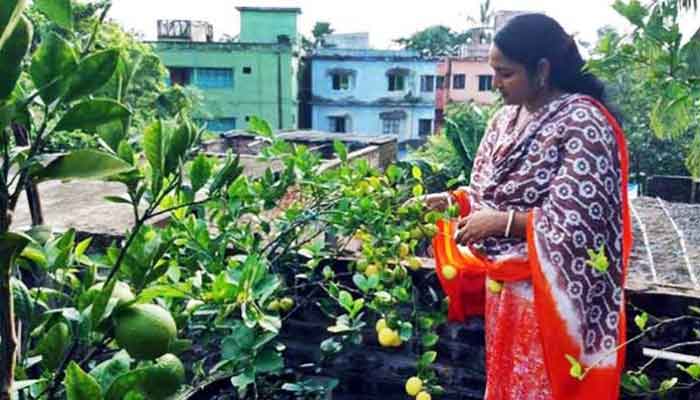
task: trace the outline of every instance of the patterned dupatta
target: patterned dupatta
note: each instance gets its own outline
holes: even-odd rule
[[[517,107],[504,107],[494,118],[482,141],[475,161],[470,185],[466,191],[457,192],[462,217],[485,207],[503,211],[512,209],[529,213],[526,239],[492,237],[463,248],[454,243],[455,221],[438,221],[438,233],[433,240],[438,277],[450,301],[448,319],[459,321],[484,312],[485,278],[506,282],[529,281],[544,352],[544,359],[554,398],[558,400],[598,400],[617,399],[624,360],[624,350],[617,347],[625,341],[624,279],[632,241],[627,192],[628,157],[623,131],[614,118],[599,102],[587,96],[566,93],[534,113],[521,131],[513,133],[512,122],[517,114]],[[570,376],[571,365],[566,356],[574,357],[587,371],[582,380]],[[590,251],[604,251],[608,263],[592,267]],[[448,281],[442,273],[442,267],[449,264],[458,269],[458,276]]]

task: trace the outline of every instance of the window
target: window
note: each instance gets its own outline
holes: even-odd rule
[[[424,92],[433,92],[435,87],[434,82],[435,84],[435,76],[431,75],[425,75],[421,76],[421,91]]]
[[[200,120],[201,123],[205,124],[207,129],[213,132],[224,132],[236,129],[236,118],[217,118],[219,119]]]
[[[246,66],[242,68],[242,73],[247,75],[252,73],[252,67],[248,66]]]
[[[344,117],[329,117],[329,129],[331,132],[338,133],[345,133],[347,132],[346,127],[346,118]]]
[[[233,85],[233,71],[229,68],[198,68],[196,71],[196,85],[201,88],[211,89],[212,88],[231,88]]]
[[[420,119],[419,122],[419,135],[424,136],[428,135],[432,133],[432,119]]]
[[[452,84],[453,89],[465,89],[466,85],[466,79],[465,74],[457,74],[453,76],[453,86]]]
[[[402,119],[397,119],[391,118],[393,119],[384,119],[382,120],[383,124],[383,133],[386,134],[398,134],[400,133],[401,123]]]
[[[479,75],[479,84],[478,89],[480,92],[487,91],[491,91],[493,88],[493,76],[491,75]]]
[[[439,89],[443,89],[444,87],[444,76],[437,76],[436,79],[436,88]]]
[[[350,74],[345,74],[337,73],[332,75],[332,86],[333,90],[346,90],[350,89]]]
[[[392,74],[388,76],[388,90],[391,91],[403,91],[405,88],[405,77],[404,75],[396,74]]]
[[[183,86],[191,84],[192,72],[192,68],[172,67],[168,67],[169,72],[170,84],[171,85],[177,84]]]

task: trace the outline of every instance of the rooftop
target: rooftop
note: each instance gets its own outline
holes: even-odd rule
[[[301,14],[302,12],[301,8],[291,7],[253,7],[244,6],[235,8],[240,12],[264,12],[287,13],[294,13]]]

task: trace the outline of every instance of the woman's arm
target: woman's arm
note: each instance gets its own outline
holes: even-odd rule
[[[509,218],[509,212],[487,209],[483,209],[473,213],[459,221],[456,239],[458,244],[466,245],[472,242],[489,237],[505,237]],[[509,237],[525,238],[528,219],[528,212],[514,212],[509,234]]]

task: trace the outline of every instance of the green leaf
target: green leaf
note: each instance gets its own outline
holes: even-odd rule
[[[21,17],[26,4],[26,0],[4,0],[0,5],[0,49],[3,48],[6,41],[14,30]]]
[[[99,126],[110,123],[114,121],[120,121],[125,131],[128,125],[128,119],[131,113],[125,106],[114,100],[108,99],[89,99],[76,104],[69,110],[63,116],[56,127],[54,131],[64,131],[81,130],[88,133],[96,133]]]
[[[437,357],[437,352],[433,351],[429,351],[424,353],[423,354],[419,360],[419,365],[423,367],[426,367],[431,364],[434,363]]]
[[[88,237],[76,245],[74,253],[77,258],[81,257],[89,247],[91,243],[92,239],[92,237]]]
[[[418,181],[422,181],[422,173],[421,169],[417,166],[414,165],[412,168],[411,173],[412,171],[412,176]]]
[[[71,4],[70,0],[35,0],[34,3],[36,7],[54,22],[62,28],[68,30],[72,30],[73,25]]]
[[[183,122],[177,129],[173,131],[167,141],[167,149],[164,161],[164,170],[166,175],[175,171],[185,156],[190,144],[191,138],[191,134],[189,125],[187,122]]]
[[[132,390],[138,391],[138,387],[144,380],[147,374],[147,368],[139,368],[123,374],[117,377],[109,387],[106,393],[105,400],[124,400]]]
[[[193,192],[196,192],[203,187],[209,179],[211,175],[211,166],[206,157],[201,153],[195,158],[192,164],[190,172],[190,180]]]
[[[638,27],[644,27],[644,19],[648,14],[647,9],[640,2],[636,0],[632,0],[627,4],[621,0],[616,0],[612,7],[620,14],[624,17],[634,25]]]
[[[83,96],[92,94],[106,84],[114,74],[119,60],[119,49],[109,49],[96,52],[81,60],[71,82],[70,88],[66,97],[68,101]]]
[[[33,34],[32,26],[26,17],[22,16],[19,20],[14,29],[2,48],[0,48],[0,74],[3,78],[0,81],[0,100],[8,98],[13,91],[21,73],[21,65],[23,60],[29,49]]]
[[[348,292],[344,290],[341,290],[338,297],[338,300],[341,306],[347,310],[349,312],[351,312],[353,307],[353,299],[352,295]]]
[[[54,323],[47,332],[43,335],[36,348],[36,352],[42,356],[42,363],[47,370],[54,370],[62,361],[65,353],[70,345],[71,339],[70,329],[67,323],[62,320],[61,321]]]
[[[127,373],[129,371],[131,359],[126,351],[120,351],[110,359],[101,363],[90,371],[90,375],[96,379],[102,389],[106,392],[108,389],[117,378],[123,374]]]
[[[412,189],[412,193],[414,197],[419,197],[423,195],[424,191],[424,189],[422,185],[420,184],[415,184]]]
[[[700,364],[692,364],[691,366],[685,367],[679,365],[678,368],[682,370],[688,374],[693,380],[700,381]]]
[[[650,115],[650,125],[653,131],[659,138],[664,139],[678,138],[686,132],[692,122],[692,118],[690,112],[693,108],[693,99],[688,93],[682,93],[670,99],[660,96],[653,108]]]
[[[268,122],[256,116],[252,116],[248,123],[248,131],[254,134],[265,137],[270,138],[273,136],[272,130]]]
[[[105,285],[93,301],[90,319],[93,327],[98,327],[103,318],[108,305],[110,299],[116,285],[117,279],[113,279]]]
[[[143,144],[144,152],[149,163],[154,171],[162,171],[163,167],[163,151],[164,144],[163,135],[163,128],[161,120],[159,119],[147,127],[144,132],[143,139]]]
[[[0,279],[7,274],[12,265],[15,257],[23,251],[23,249],[32,241],[29,237],[22,234],[8,232],[0,235]]]
[[[89,149],[85,149],[62,155],[53,160],[45,167],[36,173],[35,178],[41,181],[56,179],[64,180],[71,179],[101,179],[116,175],[133,169],[133,167],[119,158],[103,152]]]
[[[673,378],[667,379],[661,382],[659,389],[660,392],[665,392],[671,389],[677,384],[678,380],[679,379],[675,377]]]
[[[254,366],[257,372],[263,373],[274,372],[280,370],[284,367],[284,361],[280,354],[272,347],[269,347],[257,355],[255,359]]]
[[[569,372],[570,376],[579,380],[583,380],[584,374],[582,366],[578,360],[572,356],[571,356],[567,354],[565,356],[568,362],[570,363],[571,367]]]
[[[244,388],[255,381],[255,371],[251,369],[246,369],[244,372],[231,378],[230,380],[233,386],[240,390],[244,389]]]
[[[70,43],[58,35],[54,32],[50,32],[44,39],[38,49],[33,55],[30,70],[31,77],[36,87],[40,89],[40,95],[44,102],[49,104],[65,94],[70,85],[70,76],[76,71],[78,63],[76,54]]]
[[[423,346],[427,347],[428,348],[432,347],[436,345],[439,339],[438,335],[434,333],[431,333],[424,336],[423,336],[422,340]]]
[[[134,161],[134,155],[133,150],[126,140],[122,140],[119,144],[117,152],[118,156],[123,160],[128,163],[133,165]]]
[[[112,203],[123,204],[131,204],[131,202],[129,199],[118,196],[106,196],[105,195],[104,200]]]
[[[343,142],[342,142],[338,140],[334,140],[333,145],[334,150],[342,162],[346,162],[348,154],[347,149]]]
[[[243,168],[239,166],[240,156],[238,155],[234,158],[229,157],[223,167],[215,175],[209,189],[209,193],[216,193],[222,188],[227,186],[239,177],[243,170]]]
[[[122,140],[125,139],[127,133],[124,128],[124,124],[123,121],[115,120],[102,125],[98,125],[96,129],[98,135],[111,150],[118,152],[118,148]]]
[[[645,311],[643,313],[636,316],[635,315],[634,321],[637,326],[642,331],[644,330],[646,325],[648,321],[648,315]]]

